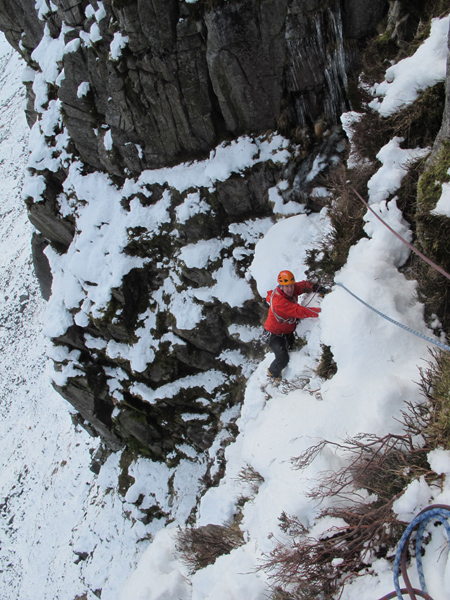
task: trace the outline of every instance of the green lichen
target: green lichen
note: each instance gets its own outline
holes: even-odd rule
[[[450,219],[445,216],[432,214],[442,193],[442,184],[450,181],[450,176],[448,172],[450,168],[450,142],[446,141],[437,155],[420,178],[418,184],[416,219],[416,226],[417,246],[426,256],[448,272],[450,271],[450,248],[448,242],[450,235]],[[450,314],[448,310],[448,306],[450,295],[450,282],[433,268],[422,261],[417,260],[414,272],[419,284],[419,296],[425,303],[426,317],[431,321],[433,314],[438,316],[446,333],[450,330]]]
[[[450,168],[450,142],[444,142],[443,146],[437,158],[419,179],[417,200],[418,204],[417,212],[417,216],[422,216],[434,209],[442,193],[442,184],[450,181],[450,176],[448,172]]]

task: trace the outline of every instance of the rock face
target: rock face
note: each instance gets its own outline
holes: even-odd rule
[[[51,278],[44,247],[53,272],[49,334],[54,341],[55,387],[78,411],[82,422],[115,449],[127,443],[156,458],[174,457],[208,448],[219,430],[232,420],[232,407],[240,402],[245,373],[241,365],[258,352],[257,336],[265,308],[245,278],[255,244],[287,201],[304,204],[308,186],[299,174],[307,172],[317,154],[337,157],[343,138],[337,126],[341,112],[348,108],[345,85],[357,66],[357,46],[386,13],[387,0],[200,0],[188,3],[178,0],[59,0],[36,3],[29,0],[1,0],[0,28],[30,66],[24,79],[28,93],[27,118],[32,129],[27,198],[30,220],[38,230],[33,245],[35,262],[44,295],[48,297]],[[244,158],[221,173],[237,142]],[[225,292],[217,283],[225,277],[231,283]]]

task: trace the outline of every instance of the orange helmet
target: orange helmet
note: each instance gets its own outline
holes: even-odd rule
[[[287,285],[294,284],[295,282],[295,278],[292,272],[291,272],[287,270],[282,270],[279,274],[277,278],[278,284],[283,285]]]

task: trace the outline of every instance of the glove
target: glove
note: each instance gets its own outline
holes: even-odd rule
[[[313,284],[313,292],[315,292],[319,294],[322,297],[331,291],[327,288],[326,288],[318,283],[314,283],[316,284]]]

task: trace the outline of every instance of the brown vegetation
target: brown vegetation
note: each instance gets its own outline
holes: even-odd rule
[[[369,566],[374,558],[385,556],[395,547],[405,528],[392,510],[392,505],[411,481],[423,476],[431,484],[439,484],[442,477],[430,470],[426,453],[435,448],[450,449],[450,356],[446,353],[434,351],[427,367],[421,370],[420,386],[425,400],[418,405],[408,404],[402,416],[403,434],[390,434],[380,437],[373,434],[362,434],[338,443],[323,440],[291,460],[295,469],[304,469],[325,449],[336,451],[344,463],[343,469],[323,473],[308,496],[319,504],[326,500],[325,505],[320,517],[338,519],[335,526],[331,526],[316,539],[294,516],[283,513],[280,518],[280,525],[286,536],[266,558],[261,567],[273,582],[273,600],[309,600],[313,598],[333,599],[343,585]]]
[[[205,526],[196,528],[191,527],[183,529],[179,528],[177,539],[176,549],[180,556],[181,560],[188,568],[191,574],[209,565],[214,563],[219,556],[227,554],[244,543],[242,533],[237,525],[230,526],[209,524]]]

